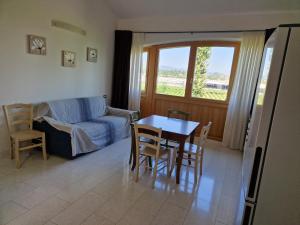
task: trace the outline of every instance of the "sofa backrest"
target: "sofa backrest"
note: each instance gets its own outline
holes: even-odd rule
[[[47,102],[49,108],[48,115],[54,119],[62,122],[71,123],[77,123],[94,119],[105,115],[107,108],[105,98],[98,96],[96,97],[80,98],[60,100],[53,101]]]

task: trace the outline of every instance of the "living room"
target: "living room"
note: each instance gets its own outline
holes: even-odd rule
[[[299,169],[295,142],[299,135],[299,104],[293,104],[299,96],[295,74],[297,63],[293,63],[299,53],[297,42],[300,19],[300,2],[293,0],[234,1],[200,0],[177,1],[66,0],[43,1],[39,0],[0,0],[0,106],[0,224],[125,224],[129,225],[140,224],[210,224],[214,225],[245,224],[300,224],[299,211],[296,173]],[[30,117],[29,126],[34,138],[25,139],[9,129],[14,124],[9,117],[10,106],[24,107]],[[271,135],[280,109],[284,110],[278,120],[282,122],[278,140],[284,143],[286,162],[269,170],[283,155],[275,150],[272,157],[267,155],[264,149],[276,147],[276,138]],[[283,211],[269,196],[278,196],[278,202],[286,198],[288,193],[297,195]],[[253,189],[253,196],[243,197],[243,177],[249,177],[248,191]],[[293,74],[287,85],[289,90],[284,95],[285,79],[284,73]],[[261,152],[252,150],[257,143],[267,143]],[[270,183],[276,183],[277,187],[270,191]],[[260,174],[253,181],[253,170]],[[157,152],[143,151],[149,146]],[[33,145],[33,151],[28,151],[27,144]],[[295,171],[286,176],[281,171]],[[270,123],[259,123],[260,118]],[[270,79],[264,76],[270,70]],[[247,163],[248,151],[251,163]],[[285,68],[294,68],[291,73]],[[283,95],[289,100],[280,100]],[[151,133],[142,133],[147,128]],[[162,148],[165,154],[161,157]]]

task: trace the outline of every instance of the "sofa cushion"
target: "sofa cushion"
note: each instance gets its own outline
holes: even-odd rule
[[[104,122],[111,125],[116,130],[120,129],[126,126],[129,121],[128,120],[126,117],[115,116],[111,115],[109,115],[105,116],[99,117],[92,121],[95,121]]]
[[[128,122],[127,118],[123,117],[109,116],[102,116],[104,117],[99,117],[90,121],[87,121],[76,123],[75,126],[84,132],[84,136],[86,135],[91,142],[95,145],[99,147],[100,146],[102,147],[113,143],[127,136],[128,136],[128,132],[124,132],[128,129],[128,125],[127,127]],[[81,137],[79,138],[82,138],[82,134]]]
[[[102,123],[98,123],[90,121],[85,121],[87,122],[81,122],[76,124],[76,127],[79,127],[89,138],[92,142],[102,138],[106,139],[108,138],[110,129],[109,128],[106,124]]]
[[[56,120],[67,123],[71,123],[73,124],[81,122],[88,121],[95,119],[106,114],[106,103],[104,97],[90,97],[88,98],[83,98],[69,99],[53,101],[47,103],[49,108],[49,116]]]
[[[101,124],[105,124],[106,128],[106,131],[107,129],[109,133],[107,137],[109,138],[108,144],[109,142],[109,144],[119,140],[129,135],[127,133],[126,131],[128,130],[129,122],[127,118],[126,117],[122,117],[109,115],[107,116],[105,116],[99,117],[91,121]]]

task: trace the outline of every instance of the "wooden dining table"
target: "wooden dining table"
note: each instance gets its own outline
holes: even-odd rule
[[[176,183],[179,184],[180,182],[180,174],[183,156],[184,148],[185,143],[188,137],[190,137],[190,143],[193,143],[196,130],[200,124],[199,122],[190,121],[162,116],[157,115],[153,115],[142,119],[135,122],[136,124],[147,125],[163,129],[162,130],[162,138],[173,141],[177,142],[179,145],[179,149],[177,158],[176,163],[177,163],[176,172]],[[132,138],[132,151],[133,155],[132,170],[134,170],[136,163],[136,153],[135,138],[133,133]]]

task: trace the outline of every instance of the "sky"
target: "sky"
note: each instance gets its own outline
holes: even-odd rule
[[[212,47],[211,54],[207,70],[208,73],[214,73],[214,72],[226,74],[230,75],[230,73],[234,49],[233,47]],[[180,48],[176,48],[164,49],[160,51],[160,66],[167,67],[172,67],[178,69],[187,69],[188,65],[189,54],[190,48],[188,47],[178,47]]]

